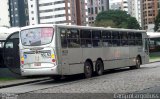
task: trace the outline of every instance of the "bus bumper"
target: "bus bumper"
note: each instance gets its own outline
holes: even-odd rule
[[[51,68],[24,68],[26,69],[22,68],[21,69],[21,75],[24,76],[28,76],[41,75],[60,75],[58,72],[57,66],[55,66]]]

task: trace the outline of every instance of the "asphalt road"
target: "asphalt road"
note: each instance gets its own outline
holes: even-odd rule
[[[71,94],[75,93],[79,93],[79,95],[86,93],[97,95],[105,93],[130,93],[160,93],[160,62],[155,63],[148,64],[141,66],[141,69],[137,69],[131,70],[127,68],[111,71],[106,71],[104,75],[90,78],[91,79],[84,79],[80,76],[82,75],[74,76],[73,75],[70,79],[66,79],[59,82],[55,82],[54,80],[41,81],[41,82],[23,85],[7,88],[0,89],[0,93],[12,93],[24,95],[30,94],[40,94],[40,92],[42,96],[42,93],[47,94],[52,93],[60,93],[66,96],[66,93]],[[109,94],[105,94],[104,97],[107,97],[105,96]],[[94,94],[97,93],[99,94]],[[113,96],[112,94],[111,97]]]

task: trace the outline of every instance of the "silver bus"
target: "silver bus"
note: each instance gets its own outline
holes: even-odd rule
[[[54,25],[40,24],[42,25],[29,26],[21,28],[20,35],[20,43],[19,48],[20,46],[21,68],[21,72],[22,76],[39,75],[53,75],[53,79],[59,79],[63,75],[71,75],[76,74],[83,73],[86,78],[92,77],[93,73],[95,73],[98,75],[102,75],[105,69],[113,69],[123,67],[128,67],[138,69],[141,64],[145,64],[149,62],[148,42],[148,38],[146,32],[147,31],[139,30],[120,29],[112,28],[95,27],[83,26],[61,25]]]

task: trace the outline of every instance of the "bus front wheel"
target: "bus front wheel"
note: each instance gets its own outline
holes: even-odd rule
[[[99,75],[103,75],[104,69],[104,67],[102,61],[98,60],[97,60],[95,68],[96,72],[96,75],[101,76]]]
[[[84,72],[85,78],[91,78],[92,76],[93,70],[92,72],[92,67],[90,63],[91,62],[85,62],[84,67]]]

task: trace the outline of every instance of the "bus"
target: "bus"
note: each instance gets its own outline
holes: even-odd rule
[[[19,34],[20,28],[18,27],[13,27],[11,28],[10,28],[6,31],[7,35],[3,44],[3,48],[2,52],[3,51],[2,55],[3,59],[3,62],[7,70],[8,68],[13,74],[17,74],[20,75],[20,63],[19,48]]]
[[[149,45],[149,50],[151,53],[154,52],[159,52],[160,50],[160,33],[156,32],[155,33],[151,32],[147,32],[147,36],[148,35],[150,40]]]
[[[39,25],[22,27],[20,33],[20,42],[19,46],[20,48],[21,72],[22,76],[39,75],[48,75],[53,76],[54,79],[59,79],[63,76],[70,75],[79,74],[83,73],[86,78],[92,77],[93,73],[99,75],[103,75],[104,70],[109,69],[114,69],[124,67],[128,67],[136,69],[140,68],[140,64],[145,64],[149,62],[148,41],[148,37],[146,31],[140,30],[121,29],[111,28],[95,27],[83,26],[65,25],[41,24]]]

